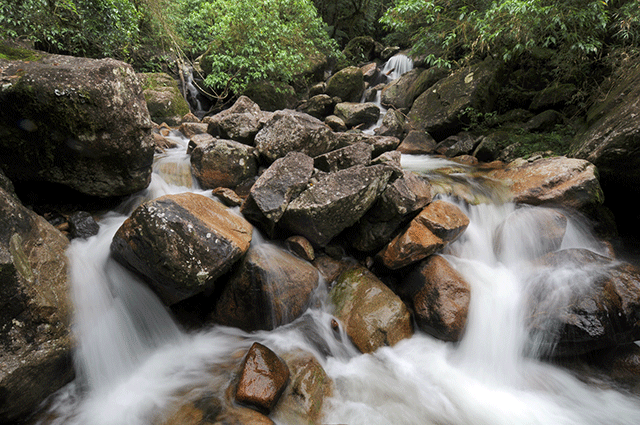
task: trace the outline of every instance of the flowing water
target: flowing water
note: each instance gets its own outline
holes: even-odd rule
[[[76,354],[77,379],[55,395],[47,423],[51,424],[144,425],[156,423],[159,413],[174,403],[179,394],[212,385],[224,391],[243,354],[256,340],[279,352],[301,348],[314,354],[335,383],[333,396],[325,402],[323,424],[483,425],[518,424],[565,425],[640,424],[640,400],[607,382],[587,383],[565,370],[538,359],[537,341],[526,332],[524,313],[532,273],[531,260],[540,250],[539,230],[527,214],[538,208],[523,209],[509,203],[486,203],[472,206],[455,200],[471,219],[467,231],[443,254],[470,284],[472,295],[467,328],[460,344],[444,343],[419,332],[393,347],[382,348],[372,354],[361,355],[349,342],[343,331],[337,335],[331,325],[331,308],[322,286],[317,293],[317,301],[297,322],[268,331],[249,334],[233,328],[217,326],[189,333],[179,327],[165,308],[140,280],[109,257],[109,245],[116,230],[139,203],[165,194],[193,191],[206,195],[190,177],[185,140],[174,134],[179,147],[156,159],[151,186],[100,220],[100,234],[86,240],[73,240],[69,252],[75,307],[74,333],[79,347]],[[579,247],[606,253],[581,222],[571,217],[561,247]],[[403,166],[429,174],[452,163],[427,157],[404,157]],[[559,269],[551,291],[572,284],[580,270]],[[513,225],[502,226],[505,219],[524,209],[523,219],[512,220]],[[495,234],[500,230],[501,250],[495,250]],[[277,424],[287,425],[286,421],[273,417]]]

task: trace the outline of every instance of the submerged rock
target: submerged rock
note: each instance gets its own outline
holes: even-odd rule
[[[318,285],[319,277],[317,269],[307,262],[271,244],[259,242],[250,248],[230,277],[217,303],[213,318],[216,322],[224,325],[237,327],[246,331],[269,330],[289,323],[301,316],[309,306],[313,292]]]
[[[248,249],[251,241],[253,228],[247,221],[218,202],[204,196],[192,193],[185,193],[176,195],[167,195],[143,204],[135,210],[117,231],[111,243],[111,250],[114,256],[119,262],[143,275],[165,304],[171,305],[204,291],[212,289],[216,279],[229,269]]]
[[[151,169],[155,146],[151,133],[152,124],[139,80],[130,65],[113,59],[98,60],[58,55],[43,55],[39,61],[0,61],[4,76],[9,78],[0,91],[0,165],[6,175],[15,182],[49,182],[66,186],[84,194],[101,197],[124,196],[147,188],[151,178]]]
[[[273,413],[274,418],[280,423],[285,423],[289,425],[304,425],[321,423],[322,410],[325,400],[332,395],[333,382],[316,358],[311,354],[301,351],[287,352],[282,357],[286,363],[290,372],[290,382],[280,399]]]
[[[541,259],[539,272],[530,278],[531,296],[529,322],[534,341],[539,345],[537,349],[546,355],[566,356],[583,354],[601,349],[625,345],[640,339],[640,269],[628,263],[615,261],[584,249],[569,249],[551,253]]]

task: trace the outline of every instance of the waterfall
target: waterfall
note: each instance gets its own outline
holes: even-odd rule
[[[530,262],[540,249],[539,232],[528,217],[526,209],[511,227],[500,227],[506,218],[523,209],[513,204],[492,202],[470,205],[452,198],[471,220],[464,235],[442,253],[471,286],[472,295],[467,327],[460,344],[445,343],[420,332],[392,347],[384,347],[371,354],[360,354],[342,330],[331,327],[331,310],[324,285],[316,293],[317,300],[299,320],[271,331],[249,333],[219,325],[196,332],[184,332],[152,292],[135,275],[110,259],[109,246],[114,233],[138,204],[165,194],[193,191],[209,196],[190,176],[185,139],[174,133],[178,147],[156,157],[151,186],[100,219],[100,234],[86,240],[74,240],[68,252],[75,303],[74,332],[78,348],[75,356],[79,378],[54,396],[47,420],[39,423],[58,425],[146,425],[158,423],[158,414],[173,404],[180,393],[202,390],[223,393],[239,367],[238,352],[245,352],[255,340],[277,350],[303,349],[315,355],[335,384],[332,397],[325,401],[323,424],[404,425],[514,425],[637,425],[640,421],[640,400],[609,385],[590,385],[564,369],[538,359],[538,341],[526,332],[523,314],[529,288]],[[570,216],[561,247],[582,247],[598,253],[603,250],[578,218]],[[443,159],[404,155],[402,167],[428,174],[455,164]],[[561,289],[575,280],[575,274],[589,271],[557,268],[557,279],[550,281],[549,290]],[[464,167],[456,164],[462,170],[449,178],[480,186],[464,176]],[[499,227],[503,250],[494,250]],[[401,72],[400,66],[393,65],[394,72]]]
[[[404,54],[396,54],[389,59],[382,67],[381,72],[385,82],[390,82],[400,77],[405,73],[413,69],[413,60]],[[379,127],[382,123],[382,121],[387,110],[381,103],[381,90],[377,90],[374,102],[380,109],[380,116],[376,124],[364,130],[365,134],[373,134],[375,129]]]

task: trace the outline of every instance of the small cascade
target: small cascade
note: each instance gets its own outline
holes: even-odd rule
[[[532,260],[551,243],[542,239],[535,217],[537,212],[554,213],[540,207],[520,207],[505,201],[500,185],[485,178],[474,168],[443,159],[403,154],[402,167],[426,175],[438,188],[438,196],[458,205],[470,219],[469,226],[462,236],[448,247],[443,255],[471,286],[471,302],[465,334],[458,344],[446,343],[421,332],[392,346],[363,355],[353,346],[343,328],[335,324],[325,282],[319,285],[307,311],[295,321],[272,330],[249,333],[230,327],[214,326],[195,332],[184,332],[157,298],[137,277],[110,258],[109,247],[114,233],[140,203],[163,195],[189,191],[211,196],[209,191],[201,190],[191,176],[185,138],[175,133],[170,136],[178,146],[156,157],[151,185],[100,219],[100,234],[86,240],[73,240],[69,252],[75,305],[74,334],[79,346],[75,357],[79,379],[54,395],[48,417],[37,425],[154,425],[162,423],[162,415],[184,395],[198,392],[221,398],[238,371],[242,356],[254,341],[262,343],[276,351],[303,350],[315,356],[333,382],[333,395],[324,402],[322,423],[381,425],[470,425],[636,425],[640,423],[640,399],[618,390],[611,384],[593,386],[563,369],[540,360],[545,337],[526,330],[524,312],[533,291],[542,290],[563,296],[563,291],[576,285],[588,285],[598,271],[560,266],[549,268],[542,287],[532,285]],[[559,248],[581,248],[604,254],[604,250],[579,218],[567,213],[567,228],[557,242]],[[400,55],[383,67],[395,78],[408,70],[409,61]],[[252,246],[267,257],[274,256],[273,246],[256,232]],[[461,194],[460,186],[468,188],[465,200],[448,195],[452,186]],[[273,418],[277,425],[290,425]]]
[[[381,73],[387,77],[387,81],[392,81],[398,78],[407,72],[413,69],[413,60],[409,57],[403,54],[397,54],[390,58],[384,65],[381,71]]]
[[[382,83],[387,83],[393,81],[412,69],[413,69],[413,60],[409,57],[403,54],[397,54],[390,58],[383,66],[380,72],[383,79]],[[380,109],[380,116],[376,124],[364,130],[365,133],[373,135],[375,128],[381,127],[380,126],[387,110],[381,103],[381,90],[377,90],[374,102]]]
[[[182,65],[181,72],[185,90],[185,97],[190,106],[192,113],[201,119],[207,112],[209,108],[205,105],[209,102],[207,100],[196,86],[193,74],[193,67],[183,66]]]

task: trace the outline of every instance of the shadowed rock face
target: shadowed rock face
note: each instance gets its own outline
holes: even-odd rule
[[[32,413],[45,398],[71,380],[74,375],[72,361],[72,343],[69,323],[72,310],[65,252],[68,245],[68,239],[43,219],[22,205],[12,194],[0,188],[0,423],[12,423]]]
[[[41,60],[30,62],[0,60],[0,67],[10,79],[0,93],[0,166],[14,182],[49,182],[67,186],[81,193],[101,197],[122,196],[144,189],[150,182],[154,147],[151,131],[152,124],[139,81],[129,64],[111,59],[98,60],[46,54]]]
[[[150,285],[167,305],[173,304],[212,287],[216,279],[225,272],[248,250],[252,235],[252,226],[245,220],[221,204],[205,196],[191,193],[176,195],[167,195],[141,205],[123,224],[118,230],[112,241],[111,249],[114,256],[118,261],[146,277]]]

